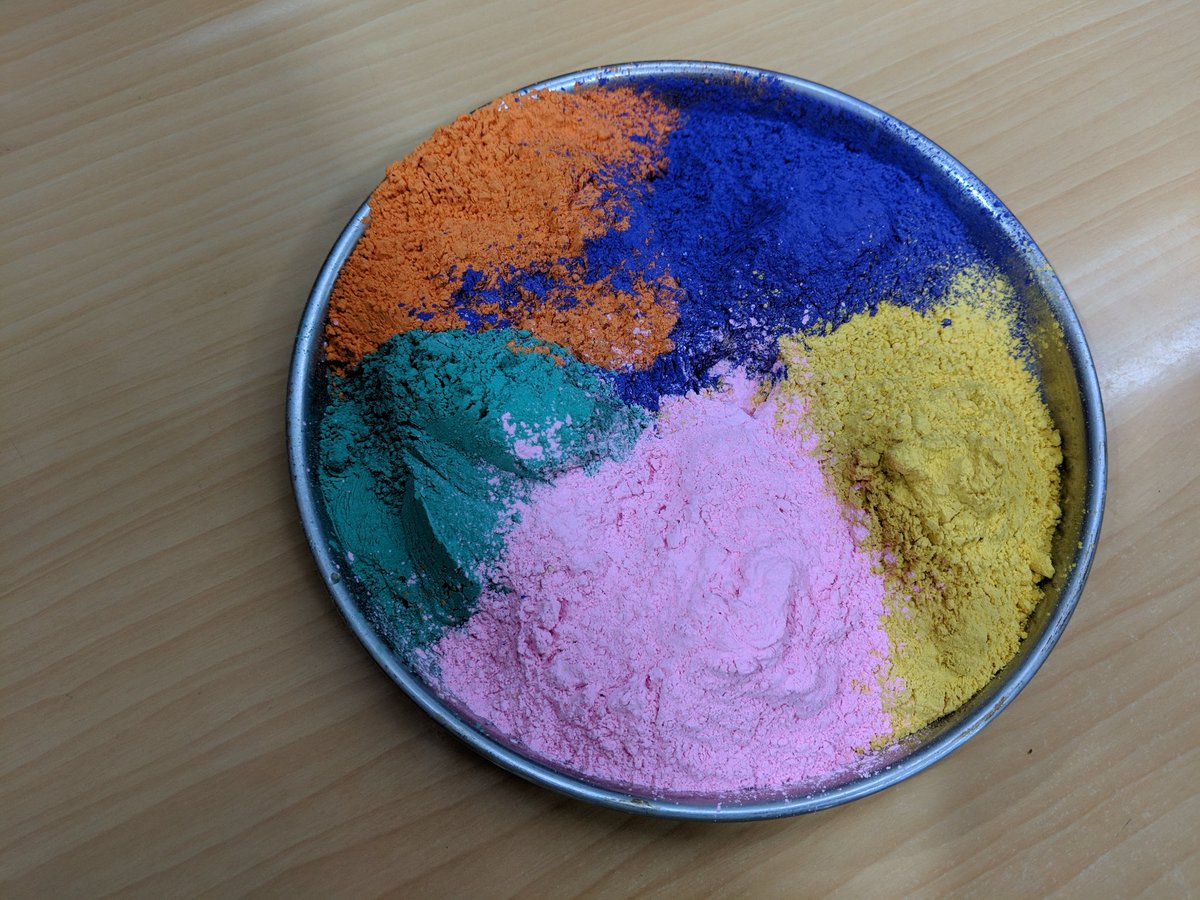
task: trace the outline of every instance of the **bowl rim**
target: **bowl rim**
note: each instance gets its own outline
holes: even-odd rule
[[[321,574],[343,617],[371,656],[420,708],[482,756],[524,779],[567,795],[614,809],[674,819],[737,821],[775,818],[822,810],[873,794],[921,772],[963,745],[1001,712],[1030,681],[1060,637],[1077,604],[1093,562],[1103,514],[1107,484],[1107,446],[1101,394],[1093,360],[1076,313],[1045,256],[1020,223],[988,187],[945,150],[909,126],[872,105],[824,85],[784,73],[729,63],[689,60],[656,60],[624,63],[579,70],[532,84],[515,93],[554,90],[634,77],[659,76],[713,77],[723,79],[770,77],[794,93],[814,99],[876,127],[893,130],[993,214],[1038,279],[1063,336],[1080,391],[1088,466],[1078,554],[1043,630],[1017,665],[1003,671],[1003,685],[995,697],[934,739],[884,768],[808,795],[746,802],[737,800],[700,802],[642,797],[595,784],[553,768],[500,743],[467,722],[403,664],[369,622],[342,577],[320,518],[321,500],[309,462],[313,455],[304,418],[311,401],[309,378],[322,347],[322,333],[329,297],[340,269],[364,230],[370,206],[364,201],[346,225],[324,261],[307,300],[293,350],[286,399],[287,448],[292,481],[302,525]]]

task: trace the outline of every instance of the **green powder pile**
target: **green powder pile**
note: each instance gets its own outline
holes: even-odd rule
[[[562,348],[518,331],[500,329],[481,333],[411,331],[392,338],[339,385],[322,423],[320,484],[350,575],[366,587],[373,624],[398,650],[420,646],[468,617],[480,592],[482,565],[496,555],[515,514],[514,504],[526,498],[534,485],[570,469],[625,455],[649,420],[647,414],[620,402],[609,383]]]

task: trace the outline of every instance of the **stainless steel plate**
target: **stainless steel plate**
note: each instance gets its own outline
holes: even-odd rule
[[[790,76],[717,63],[668,61],[633,63],[568,74],[525,88],[570,90],[573,85],[622,84],[660,76],[722,80],[771,75],[800,103],[825,108],[874,132],[897,160],[945,194],[979,246],[985,247],[1018,289],[1048,406],[1063,438],[1063,519],[1055,539],[1052,557],[1056,572],[1028,626],[1028,635],[1017,655],[977,696],[951,715],[867,761],[867,770],[832,783],[801,786],[783,795],[779,791],[725,798],[684,794],[667,798],[633,795],[613,786],[595,783],[524,754],[474,726],[388,646],[367,622],[353,580],[343,579],[331,546],[332,531],[315,476],[320,425],[327,399],[322,332],[329,296],[338,272],[364,230],[369,206],[358,208],[326,259],[305,308],[292,360],[287,403],[288,453],[301,519],[319,567],[341,612],[372,656],[422,709],[488,759],[538,784],[609,807],[668,817],[714,820],[762,819],[815,811],[871,794],[920,772],[959,747],[997,716],[1029,681],[1053,648],[1076,606],[1094,556],[1106,496],[1106,443],[1101,399],[1094,367],[1082,330],[1064,290],[1043,255],[1021,225],[983,183],[932,141],[872,106],[828,88]]]

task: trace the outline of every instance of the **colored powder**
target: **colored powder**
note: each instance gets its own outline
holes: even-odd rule
[[[727,792],[756,787],[781,788],[849,769],[872,743],[891,730],[878,677],[888,654],[882,577],[872,571],[879,559],[855,547],[866,531],[846,518],[796,424],[780,430],[773,401],[753,403],[754,384],[734,373],[726,389],[664,401],[657,431],[645,431],[630,456],[588,472],[576,469],[533,489],[490,576],[497,588],[485,590],[467,625],[448,632],[434,648],[441,684],[476,717],[545,758],[605,781],[671,792]]]
[[[667,141],[668,164],[630,214],[630,227],[594,238],[585,248],[590,265],[602,270],[621,266],[650,273],[667,271],[683,291],[678,301],[679,322],[671,336],[675,347],[646,370],[620,375],[619,391],[627,400],[655,409],[659,395],[684,393],[705,383],[704,375],[720,358],[748,366],[752,374],[764,374],[776,360],[777,337],[800,330],[813,331],[836,325],[884,300],[909,302],[939,289],[958,266],[975,258],[965,225],[926,177],[910,174],[896,140],[792,95],[781,99],[778,81],[769,78],[725,84],[682,79],[655,81],[652,91],[681,114]]]
[[[339,374],[391,335],[406,330],[520,328],[571,349],[579,360],[614,370],[619,395],[653,411],[662,395],[678,395],[708,384],[706,373],[723,358],[762,376],[774,361],[778,336],[836,325],[884,300],[924,297],[941,288],[950,271],[976,258],[964,224],[927,179],[909,173],[898,140],[781,91],[777,80],[770,77],[733,83],[647,78],[629,86],[509,96],[442,129],[389,171],[371,199],[371,221],[334,286],[326,335],[330,367]]]
[[[893,602],[885,623],[891,639],[893,672],[908,686],[892,710],[896,736],[912,732],[962,705],[1015,655],[1028,617],[1042,597],[1040,583],[1054,573],[1049,552],[1059,516],[1060,438],[1012,331],[1013,291],[1003,278],[976,268],[961,272],[927,313],[883,304],[874,316],[861,314],[829,334],[781,340],[782,357],[790,369],[782,390],[807,402],[815,428],[824,436],[821,444],[826,470],[843,497],[868,512],[876,543],[895,556],[887,576]]]
[[[1012,288],[989,270],[967,227],[894,133],[791,95],[770,78],[721,81],[645,78],[630,86],[508,96],[445,127],[392,168],[371,199],[371,220],[334,287],[326,329],[331,397],[322,428],[320,482],[336,536],[373,625],[439,688],[508,741],[593,778],[665,793],[801,788],[862,765],[861,752],[917,730],[967,701],[1013,656],[1052,569],[1049,546],[1058,518],[1060,445],[1017,330]]]
[[[613,368],[645,366],[671,345],[666,336],[675,322],[675,284],[670,278],[626,279],[614,285],[611,273],[593,273],[582,257],[584,242],[627,227],[633,198],[645,180],[664,166],[663,145],[676,116],[660,103],[624,88],[511,95],[445,126],[403,160],[393,164],[371,198],[368,227],[341,271],[331,296],[326,332],[326,354],[333,371],[342,374],[394,334],[414,329],[434,331],[512,326],[575,349],[579,359]],[[593,336],[578,347],[570,342],[581,333]]]
[[[647,422],[645,414],[620,402],[606,382],[562,348],[540,342],[521,332],[498,330],[483,333],[410,331],[389,340],[341,382],[322,422],[319,479],[326,506],[351,576],[361,582],[370,598],[372,623],[397,647],[410,649],[429,641],[470,614],[481,587],[479,570],[498,553],[513,501],[526,495],[532,486],[562,472],[626,454]]]

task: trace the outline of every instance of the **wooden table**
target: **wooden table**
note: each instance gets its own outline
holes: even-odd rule
[[[1200,891],[1200,538],[1200,180],[1200,7],[1193,3],[850,3],[807,10],[795,3],[368,3],[17,0],[2,12],[0,439],[0,717],[0,896],[293,894],[297,895],[634,893],[820,894],[1183,894]],[[285,375],[301,306],[326,250],[384,168],[443,122],[507,90],[563,71],[634,58],[712,58],[787,71],[840,88],[898,115],[962,159],[1012,207],[1054,263],[1085,325],[1105,391],[1112,464],[1108,512],[1090,585],[1060,646],[1014,705],[962,750],[915,779],[842,809],[786,821],[717,826],[635,818],[560,798],[483,762],[432,723],[377,669],[340,619],[315,568],[296,517],[284,452]]]

